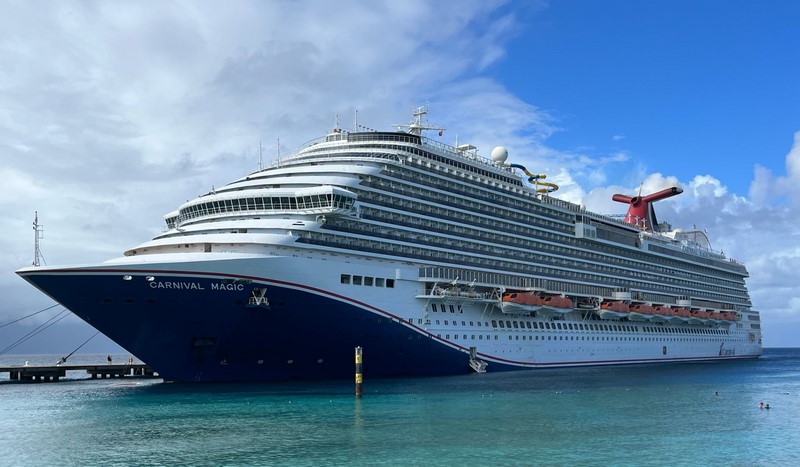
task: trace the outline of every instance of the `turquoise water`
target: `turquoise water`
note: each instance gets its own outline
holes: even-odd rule
[[[352,381],[318,383],[178,385],[162,383],[159,379],[76,380],[39,384],[0,383],[0,465],[343,465],[800,465],[800,431],[795,420],[800,414],[800,349],[766,349],[763,359],[743,362],[549,370],[420,379],[370,380],[365,366],[364,398],[354,398]],[[759,401],[771,404],[771,410],[758,410]],[[114,361],[126,361],[128,356],[117,356]]]

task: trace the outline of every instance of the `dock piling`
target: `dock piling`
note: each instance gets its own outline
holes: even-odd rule
[[[355,393],[356,397],[362,397],[362,384],[363,380],[362,371],[362,347],[358,346],[355,349]]]

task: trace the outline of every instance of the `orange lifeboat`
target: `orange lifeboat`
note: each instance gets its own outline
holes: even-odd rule
[[[675,315],[684,318],[690,318],[691,314],[689,310],[684,308],[674,308],[673,310]]]
[[[651,319],[651,317],[655,315],[654,308],[650,305],[642,303],[638,303],[630,306],[630,312],[629,319],[635,321],[647,321]]]
[[[660,315],[668,317],[674,316],[674,311],[672,308],[665,306],[657,306],[655,307],[654,308],[654,313]]]
[[[601,304],[601,309],[612,311],[625,313],[629,312],[629,305],[621,301],[608,301]]]
[[[696,316],[701,319],[709,319],[709,312],[705,310],[700,310],[696,312],[695,315]]]
[[[542,307],[539,311],[539,314],[546,315],[562,315],[570,312],[574,310],[574,304],[572,300],[564,296],[558,295],[550,295],[544,297],[544,303]]]
[[[556,308],[566,308],[573,309],[573,302],[568,298],[560,296],[548,296],[544,298],[544,304]]]
[[[723,313],[720,312],[715,310],[709,310],[708,313],[708,318],[717,321],[721,321],[725,318],[723,318]]]
[[[674,315],[670,318],[670,322],[674,323],[678,323],[685,322],[691,317],[689,310],[684,308],[677,307],[671,309]]]
[[[653,315],[650,319],[653,321],[662,322],[669,322],[674,315],[674,311],[670,308],[666,306],[659,306],[661,305],[653,307]]]
[[[537,292],[529,293],[523,293],[514,292],[503,294],[500,305],[501,311],[511,314],[527,313],[535,311],[541,308],[544,304],[544,300]]]
[[[508,302],[523,305],[536,306],[540,306],[544,303],[542,297],[535,293],[507,293],[503,295],[502,300],[504,302]]]
[[[689,324],[703,324],[707,322],[708,318],[708,312],[702,309],[691,309],[690,312],[691,317],[689,320]]]
[[[597,312],[602,319],[619,319],[627,316],[629,312],[629,306],[627,303],[620,301],[603,301],[600,306],[600,310]]]

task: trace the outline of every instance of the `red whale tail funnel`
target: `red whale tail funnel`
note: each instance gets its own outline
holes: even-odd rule
[[[652,204],[656,201],[677,195],[684,191],[678,187],[673,187],[645,196],[636,196],[632,197],[620,194],[614,194],[611,200],[629,204],[629,208],[625,217],[625,222],[631,224],[636,225],[646,231],[653,231],[654,227],[658,225],[657,219]]]

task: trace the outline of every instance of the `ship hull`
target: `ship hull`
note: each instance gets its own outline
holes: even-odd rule
[[[395,264],[375,265],[373,261],[334,262],[318,258],[278,257],[221,257],[216,260],[115,264],[70,268],[27,268],[17,273],[153,368],[167,381],[272,381],[292,379],[345,379],[354,376],[354,347],[363,347],[364,377],[452,375],[470,373],[470,347],[474,347],[478,358],[488,363],[488,372],[545,367],[669,362],[752,358],[760,356],[760,345],[727,336],[684,343],[665,335],[643,338],[647,330],[642,323],[630,323],[624,332],[605,332],[599,323],[597,332],[566,332],[568,321],[580,322],[584,317],[579,310],[564,318],[564,330],[525,331],[525,320],[543,322],[547,317],[521,317],[522,331],[498,308],[463,303],[456,316],[448,313],[430,313],[428,303],[414,298],[420,286],[413,269]],[[362,271],[373,276],[396,278],[397,284],[389,290],[340,284],[341,271]],[[485,320],[487,327],[475,327],[472,321]],[[508,327],[498,328],[495,318],[508,323]]]

